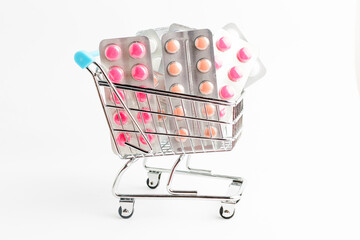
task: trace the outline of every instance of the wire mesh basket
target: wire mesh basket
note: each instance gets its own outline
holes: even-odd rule
[[[131,158],[203,153],[212,152],[228,151],[232,150],[241,134],[242,126],[243,97],[239,98],[236,102],[201,97],[146,88],[125,85],[115,84],[110,81],[100,66],[96,66],[92,73],[111,133],[114,151],[122,158],[127,159]],[[145,139],[140,131],[147,135]],[[145,142],[148,138],[149,143]]]

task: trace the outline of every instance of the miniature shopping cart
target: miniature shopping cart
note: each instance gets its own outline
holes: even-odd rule
[[[119,215],[124,218],[129,218],[133,215],[135,199],[147,198],[170,199],[193,199],[216,200],[221,202],[220,215],[224,218],[231,218],[235,211],[235,205],[241,198],[244,186],[244,178],[222,175],[217,175],[208,170],[191,168],[189,164],[191,154],[231,151],[234,147],[242,131],[242,119],[243,101],[242,97],[235,102],[177,93],[112,83],[101,65],[94,60],[95,53],[80,51],[75,54],[75,60],[80,67],[88,70],[93,78],[110,131],[114,151],[120,158],[128,160],[117,175],[113,185],[113,195],[120,199]],[[118,185],[123,174],[137,159],[143,159],[145,168],[148,173],[147,186],[154,190],[159,184],[161,173],[170,173],[166,186],[168,194],[127,194],[118,192]],[[176,190],[172,188],[172,182],[175,174],[197,175],[222,179],[230,181],[229,191],[227,195],[200,195],[195,191]],[[172,155],[178,156],[172,167],[168,169],[148,166],[147,159],[151,157],[171,156]],[[173,115],[175,104],[179,104],[187,111],[182,115]],[[151,117],[153,126],[149,127],[142,118],[144,113]],[[206,108],[209,103],[215,107],[215,114],[209,115]],[[137,99],[136,94],[146,94],[146,100],[140,103]],[[122,121],[119,115],[125,112],[130,119],[126,123]],[[179,170],[178,165],[183,160],[187,161],[185,170]],[[180,131],[180,125],[185,126],[187,130],[186,134]],[[118,142],[119,136],[125,138],[123,142]],[[227,115],[225,119],[221,118],[225,110]],[[118,124],[114,123],[114,118],[117,114]],[[204,135],[204,129],[209,129],[208,133]],[[150,133],[153,138],[151,142],[149,137]],[[211,131],[216,128],[216,133]]]

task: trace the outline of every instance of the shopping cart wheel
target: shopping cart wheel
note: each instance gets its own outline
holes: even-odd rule
[[[222,218],[223,217],[225,219],[229,219],[233,217],[235,213],[235,209],[234,207],[230,207],[229,205],[229,207],[225,205],[224,205],[220,207],[220,211],[219,212]]]
[[[157,188],[160,182],[161,174],[162,173],[158,172],[157,172],[152,171],[148,172],[148,178],[146,182],[148,187],[152,189],[153,189]]]
[[[118,210],[119,215],[123,218],[125,219],[129,218],[133,215],[134,209],[134,199],[128,199],[122,200],[121,198],[120,202],[120,206]]]
[[[130,214],[129,214],[127,209],[122,209],[121,205],[118,210],[120,216],[125,219],[130,218],[133,214],[134,210],[132,210]]]

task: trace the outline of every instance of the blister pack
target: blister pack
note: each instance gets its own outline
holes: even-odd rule
[[[187,31],[191,30],[195,30],[195,28],[191,28],[180,24],[174,23],[175,24],[171,24],[169,28],[169,31],[172,32]]]
[[[245,41],[239,38],[239,36],[230,31],[222,29],[214,34],[215,52],[215,60],[217,80],[219,91],[219,98],[227,100],[235,100],[239,98],[246,84],[248,78],[256,61],[258,54],[257,49]]]
[[[217,98],[217,88],[215,70],[215,66],[213,66],[214,56],[212,38],[212,33],[206,29],[201,30],[195,30],[179,32],[169,32],[162,37],[163,55],[163,61],[165,72],[165,84],[166,90],[173,92],[184,93],[209,97],[213,98]]]
[[[137,36],[146,36],[149,40],[151,52],[151,57],[152,65],[154,73],[154,80],[155,88],[161,90],[165,90],[165,86],[163,74],[164,74],[162,62],[162,54],[161,39],[162,35],[163,35],[169,31],[169,27],[161,27],[161,28],[142,30],[136,33]],[[158,78],[157,75],[162,75],[162,77]]]
[[[266,69],[259,57],[258,57],[255,62],[253,67],[250,73],[247,81],[245,87],[246,88],[253,84],[254,83],[258,80],[264,77],[266,73]],[[239,37],[245,41],[247,41],[246,37],[244,35],[237,26],[237,25],[233,23],[229,23],[222,28],[226,30],[226,31],[231,32]]]
[[[150,48],[150,44],[148,38],[143,36],[136,36],[138,37],[133,37],[109,39],[101,40],[99,48],[101,63],[108,69],[108,76],[113,83],[124,84],[149,88],[154,88],[154,84]]]
[[[264,65],[261,60],[257,58],[254,64],[248,77],[248,79],[245,85],[245,89],[246,88],[251,85],[258,80],[264,77],[266,73],[266,69]],[[229,23],[223,27],[223,29],[236,35],[241,39],[245,41],[247,41],[246,37],[245,36],[240,30],[237,26],[237,25],[233,23]],[[173,23],[175,24],[170,25],[169,30],[173,32],[184,31],[194,30],[194,28],[193,28],[179,24]]]
[[[162,56],[161,41],[159,36],[155,30],[153,29],[146,29],[148,30],[143,30],[136,33],[137,36],[146,36],[149,40],[151,54],[152,66],[154,71],[158,71],[160,66]]]

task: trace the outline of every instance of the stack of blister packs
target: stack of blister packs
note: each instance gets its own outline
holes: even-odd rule
[[[212,99],[219,99],[231,102],[237,102],[245,88],[264,76],[266,71],[258,56],[258,51],[253,45],[249,44],[235,24],[228,24],[214,33],[207,29],[194,29],[177,24],[173,24],[169,27],[139,31],[134,37],[108,39],[102,40],[99,47],[101,62],[107,72],[109,79],[115,84],[121,84],[144,88],[149,88],[181,94],[196,96]],[[151,133],[160,132],[164,129],[178,136],[197,136],[211,138],[219,137],[219,130],[221,130],[221,138],[225,136],[227,130],[217,126],[200,126],[197,122],[192,123],[190,118],[198,118],[202,116],[211,121],[226,121],[235,114],[227,114],[225,107],[212,104],[205,104],[204,106],[192,105],[185,100],[173,99],[169,102],[163,101],[144,93],[128,94],[124,91],[118,91],[118,95],[127,103],[128,107],[139,111],[133,112],[145,132],[150,142],[160,141],[153,146],[161,146],[160,139]],[[113,125],[123,130],[130,130],[134,128],[130,126],[126,112],[117,109],[110,113]],[[125,146],[125,142],[136,145],[147,144],[139,134],[135,141],[130,133],[122,133],[117,136],[116,141],[119,146]],[[109,104],[120,105],[120,100],[109,88],[106,93],[106,102]],[[179,145],[178,149],[185,149],[187,138],[183,137],[177,137],[172,140],[172,147]],[[154,112],[163,113],[179,117],[169,117],[151,114]],[[191,142],[191,147],[199,145]],[[182,119],[182,115],[189,118]],[[200,144],[204,149],[204,142]],[[214,143],[210,141],[214,149]],[[235,134],[230,132],[230,136]]]

